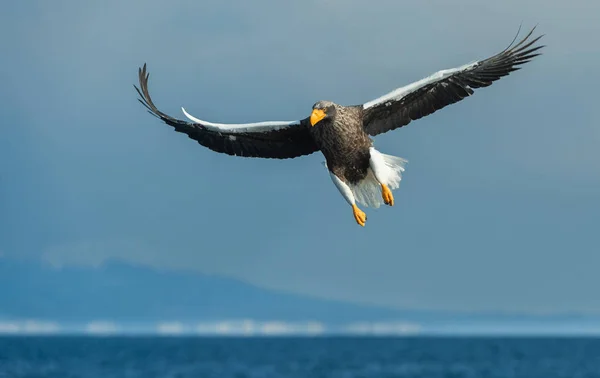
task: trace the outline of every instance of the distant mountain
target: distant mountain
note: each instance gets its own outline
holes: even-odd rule
[[[284,323],[317,322],[327,326],[328,332],[342,325],[353,325],[358,332],[404,332],[414,326],[421,332],[465,334],[498,332],[503,333],[600,333],[600,319],[594,316],[568,315],[545,316],[494,314],[464,314],[418,311],[407,311],[328,300],[264,289],[235,279],[186,271],[164,271],[141,265],[134,265],[117,261],[110,261],[99,267],[72,267],[56,268],[43,263],[20,261],[0,258],[0,334],[34,327],[34,331],[46,326],[34,322],[40,320],[84,331],[90,327],[109,328],[114,324],[141,329],[155,329],[162,327],[168,331],[178,331],[182,323],[191,326],[213,322],[221,324],[225,321],[249,319],[277,327]]]
[[[111,261],[99,267],[72,267],[56,268],[44,264],[0,259],[0,318],[33,318],[50,319],[62,322],[76,322],[100,319],[123,322],[151,322],[173,320],[185,322],[230,319],[244,319],[267,320],[341,322],[390,319],[402,316],[399,311],[385,308],[370,307],[313,298],[263,289],[231,278],[180,271],[161,271],[148,267],[115,261]]]

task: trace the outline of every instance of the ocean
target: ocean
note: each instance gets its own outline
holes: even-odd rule
[[[333,378],[441,377],[514,378],[571,378],[600,377],[600,338],[542,338],[450,337],[370,338],[364,337],[274,338],[133,337],[53,337],[0,337],[0,377],[57,378],[83,377],[92,378],[149,378],[153,377],[176,378],[192,377],[197,378],[302,378],[322,377]]]

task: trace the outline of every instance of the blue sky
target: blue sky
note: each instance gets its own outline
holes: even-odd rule
[[[64,0],[6,3],[0,16],[0,100],[4,107],[0,137],[0,251],[4,257],[39,259],[57,264],[97,264],[111,257],[160,267],[183,268],[228,275],[268,287],[329,298],[423,309],[543,313],[568,312],[600,313],[599,237],[600,211],[600,118],[596,107],[600,59],[598,1],[549,2],[540,0],[495,2],[460,1],[464,7],[439,0],[412,4],[393,1],[171,1],[107,1],[95,4]],[[441,69],[458,66],[500,51],[511,41],[520,23],[544,33],[545,54],[515,73],[465,100],[399,130],[374,138],[378,150],[410,160],[393,208],[369,209],[367,228],[358,227],[322,165],[321,154],[285,161],[242,159],[211,152],[152,118],[136,100],[137,68],[147,61],[154,102],[165,112],[182,118],[181,105],[197,117],[216,122],[246,122],[307,117],[313,102],[324,98],[345,104],[362,103]]]

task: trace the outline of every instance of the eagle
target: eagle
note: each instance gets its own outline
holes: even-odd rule
[[[495,55],[454,68],[441,70],[427,77],[396,89],[380,97],[358,105],[345,106],[329,101],[319,101],[313,104],[311,114],[305,118],[291,121],[271,121],[236,124],[215,123],[196,118],[181,108],[188,121],[174,118],[160,111],[154,104],[149,93],[146,63],[138,69],[139,88],[135,85],[140,101],[150,113],[203,146],[213,151],[234,156],[258,158],[285,159],[300,157],[320,151],[325,159],[324,163],[334,184],[350,207],[357,224],[364,227],[368,216],[356,204],[377,208],[383,205],[394,206],[394,198],[392,191],[398,189],[407,163],[407,159],[382,153],[375,148],[371,137],[397,129],[472,95],[475,89],[485,87],[519,69],[524,64],[541,54],[540,50],[544,45],[535,44],[543,35],[531,39],[534,27],[515,45],[519,32],[505,49]]]

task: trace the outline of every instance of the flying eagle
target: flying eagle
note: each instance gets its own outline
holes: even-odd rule
[[[273,121],[238,124],[213,123],[196,118],[182,108],[183,113],[190,121],[176,119],[158,110],[149,95],[146,63],[138,71],[140,88],[133,86],[141,97],[140,102],[154,115],[179,132],[186,134],[203,146],[217,152],[235,156],[284,159],[297,157],[321,151],[325,158],[325,164],[335,185],[352,209],[354,218],[359,225],[364,226],[367,216],[356,204],[377,208],[383,203],[393,207],[394,201],[392,190],[398,189],[407,161],[402,158],[381,153],[374,146],[370,137],[399,128],[474,94],[474,89],[489,86],[495,81],[518,69],[540,53],[541,46],[534,45],[543,35],[529,41],[535,27],[519,42],[513,46],[516,37],[507,48],[494,56],[455,68],[438,71],[430,76],[392,91],[378,98],[360,105],[345,106],[329,101],[318,101],[313,105],[311,115],[304,119],[291,121]]]

